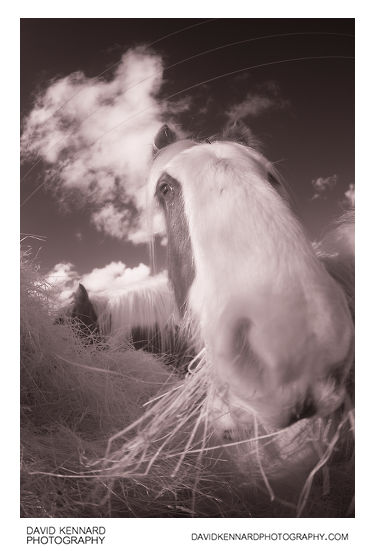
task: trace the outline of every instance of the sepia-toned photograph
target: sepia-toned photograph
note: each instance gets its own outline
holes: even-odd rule
[[[354,149],[354,18],[227,18],[59,19],[22,18],[20,22],[21,142],[20,391],[21,455],[21,518],[337,518],[354,517],[354,198],[355,194]]]

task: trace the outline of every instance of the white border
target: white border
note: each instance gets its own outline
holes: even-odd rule
[[[26,549],[25,540],[26,525],[78,524],[79,518],[71,521],[52,519],[45,521],[19,518],[19,492],[18,367],[19,363],[18,342],[18,243],[19,220],[18,215],[19,148],[19,18],[66,17],[253,17],[356,17],[356,67],[357,99],[356,103],[357,257],[357,455],[357,519],[102,519],[97,522],[108,529],[106,549],[180,549],[235,545],[250,546],[255,549],[288,548],[293,544],[295,549],[303,544],[234,542],[204,543],[191,541],[190,535],[192,531],[303,531],[350,532],[350,542],[327,543],[329,549],[337,545],[367,550],[373,547],[373,456],[372,445],[374,406],[374,373],[372,348],[374,339],[374,244],[374,178],[371,164],[374,157],[373,117],[374,87],[373,77],[374,55],[374,17],[365,2],[345,2],[316,0],[312,3],[282,2],[270,0],[263,2],[228,2],[226,6],[221,6],[216,2],[189,1],[188,6],[178,6],[176,2],[143,2],[138,6],[128,2],[82,2],[67,0],[60,4],[40,0],[14,2],[2,11],[2,83],[1,92],[5,122],[2,133],[3,173],[2,254],[3,266],[1,279],[3,295],[2,344],[3,394],[1,418],[3,422],[2,470],[3,478],[2,507],[2,542],[5,549]],[[312,546],[316,549],[323,547],[325,543],[303,543],[304,548]],[[84,519],[82,523],[92,525],[95,519]]]

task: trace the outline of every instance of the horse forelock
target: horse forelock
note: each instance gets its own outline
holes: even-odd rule
[[[178,296],[177,297],[180,306],[185,301],[187,293],[192,281],[193,269],[188,266],[179,274],[172,274],[178,264],[194,264],[193,252],[185,245],[190,238],[191,224],[188,228],[186,222],[190,209],[185,206],[186,187],[197,180],[197,172],[208,166],[208,170],[211,170],[210,157],[216,158],[216,163],[223,168],[235,168],[236,163],[250,160],[256,165],[263,176],[262,185],[266,182],[271,189],[275,189],[277,197],[281,196],[288,201],[288,193],[280,175],[273,165],[260,153],[253,148],[235,142],[217,141],[208,144],[195,142],[191,140],[185,140],[169,145],[159,152],[151,170],[148,187],[149,197],[149,221],[153,219],[155,204],[153,200],[158,182],[163,175],[174,179],[181,187],[181,191],[178,203],[179,218],[166,229],[169,243],[168,253],[172,260],[169,264],[169,273]],[[164,211],[166,223],[170,221]],[[181,257],[177,261],[173,260],[176,255]],[[221,156],[220,151],[227,152]],[[151,227],[150,235],[154,234]]]
[[[313,257],[306,240],[302,239],[303,230],[290,211],[277,188],[268,182],[269,175],[276,179],[278,175],[274,168],[260,153],[247,147],[230,142],[216,142],[209,145],[202,145],[183,151],[170,160],[164,168],[165,172],[180,183],[182,190],[184,213],[187,219],[189,232],[194,241],[194,255],[200,254],[198,242],[204,239],[215,255],[219,258],[225,239],[231,243],[230,248],[234,255],[243,262],[242,253],[250,254],[254,248],[267,249],[267,239],[279,240],[281,227],[285,234],[289,234],[291,251],[298,249],[295,254],[300,256],[301,242],[305,247],[305,253]],[[217,220],[223,220],[224,233],[217,232]],[[232,231],[236,226],[239,230],[235,236]],[[269,231],[265,233],[265,223]],[[270,257],[268,262],[275,260]]]

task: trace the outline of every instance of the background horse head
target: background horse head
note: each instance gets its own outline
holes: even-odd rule
[[[287,192],[272,164],[253,148],[230,140],[199,143],[189,140],[175,141],[175,134],[165,125],[155,138],[155,159],[149,176],[149,190],[164,213],[168,237],[168,272],[180,313],[194,330],[195,348],[206,347],[206,356],[212,367],[213,383],[216,389],[215,405],[230,425],[245,426],[254,413],[268,426],[284,427],[301,418],[316,414],[323,417],[332,413],[342,404],[345,394],[345,380],[352,363],[353,343],[353,325],[346,297],[341,287],[318,258],[289,204]]]

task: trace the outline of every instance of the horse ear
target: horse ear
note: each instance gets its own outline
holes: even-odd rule
[[[76,296],[77,300],[82,301],[89,301],[89,298],[88,293],[86,289],[83,284],[79,283],[78,289],[76,293]]]
[[[88,292],[84,286],[80,283],[78,288],[74,296],[74,300],[71,317],[74,319],[78,319],[83,325],[92,330],[97,324],[97,315],[93,306],[89,298]]]
[[[260,146],[259,141],[255,137],[253,133],[247,125],[243,121],[239,120],[235,120],[234,122],[228,123],[224,130],[222,135],[223,139],[230,141],[234,141],[241,144],[246,146],[256,148]]]
[[[153,149],[154,155],[161,149],[175,142],[177,137],[174,131],[169,128],[167,124],[164,124],[159,130],[154,139]]]

